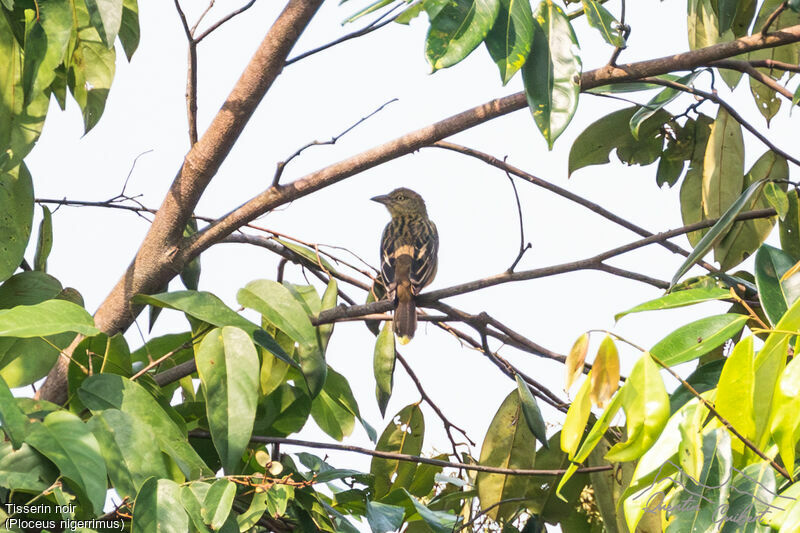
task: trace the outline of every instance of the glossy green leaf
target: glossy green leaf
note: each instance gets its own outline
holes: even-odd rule
[[[0,173],[0,213],[4,213],[0,220],[0,280],[7,280],[21,264],[32,228],[33,208],[33,186],[31,176],[26,166],[23,163],[13,169]],[[0,119],[2,119],[2,107],[0,107]],[[5,30],[0,29],[0,33]]]
[[[71,50],[72,54],[70,60],[68,82],[71,93],[81,109],[84,121],[84,128],[86,132],[90,131],[97,123],[103,113],[115,72],[115,66],[116,54],[114,48],[106,46],[97,30],[91,24],[91,19],[85,3],[75,1],[73,10],[78,24],[78,35]]]
[[[7,489],[38,493],[46,490],[60,474],[56,466],[28,444],[23,443],[19,450],[14,450],[12,444],[3,440],[0,444],[0,477],[3,481],[3,487]]]
[[[139,294],[134,297],[134,302],[159,307],[178,310],[194,318],[217,327],[234,326],[244,330],[251,334],[258,327],[244,318],[224,304],[221,299],[211,293],[203,291],[187,291],[166,292],[153,295],[147,295]]]
[[[62,291],[62,285],[57,279],[45,273],[37,271],[27,271],[16,274],[0,285],[0,309],[7,309],[22,305],[33,305],[56,297]]]
[[[373,533],[387,533],[395,531],[399,529],[403,523],[405,511],[403,507],[370,501],[368,500],[366,504],[366,515],[367,521]]]
[[[600,2],[593,0],[582,0],[583,10],[589,25],[598,30],[605,41],[609,44],[616,47],[625,47],[625,40],[619,28],[620,23],[613,16]]]
[[[675,519],[666,527],[666,533],[682,533],[688,531],[703,531],[712,530],[717,523],[719,508],[727,502],[731,487],[729,481],[731,474],[733,461],[731,456],[730,437],[723,427],[703,436],[702,445],[703,465],[698,479],[693,479],[685,475],[680,476],[683,486],[677,490],[672,502],[687,507],[687,511],[675,513]]]
[[[146,480],[151,477],[162,478],[169,477],[159,447],[149,432],[142,431],[135,418],[122,411],[115,409],[106,409],[89,419],[87,425],[99,443],[101,453],[108,469],[108,474],[114,488],[121,497],[134,498]]]
[[[312,397],[316,396],[321,391],[324,384],[327,367],[317,337],[316,328],[311,324],[308,313],[285,286],[270,280],[257,280],[249,283],[237,293],[237,299],[241,305],[256,310],[279,329],[283,331],[299,344],[297,351],[305,379]]]
[[[545,448],[549,447],[546,434],[546,427],[537,403],[528,386],[517,373],[516,380],[518,389],[519,399],[521,405],[525,420],[532,434],[542,443]]]
[[[419,455],[422,449],[425,425],[422,412],[418,404],[412,404],[405,407],[393,417],[380,437],[377,444],[376,450],[414,455]],[[405,487],[413,480],[417,465],[412,463],[375,457],[371,463],[370,473],[374,476],[374,498],[380,499],[396,487]]]
[[[769,182],[765,185],[764,194],[767,201],[776,211],[780,220],[784,220],[789,211],[789,201],[787,192],[779,187],[775,182]]]
[[[46,416],[43,423],[34,424],[30,429],[25,441],[55,464],[63,477],[67,479],[70,485],[93,513],[98,513],[102,511],[106,496],[106,467],[100,452],[99,444],[82,420],[73,414],[65,411],[56,411]]]
[[[673,277],[671,281],[671,285],[675,285],[680,279],[694,264],[702,259],[711,248],[723,238],[734,223],[736,216],[752,203],[753,199],[759,193],[765,182],[763,181],[756,181],[749,186],[708,231],[695,246],[694,250],[690,254]]]
[[[455,65],[469,55],[487,36],[494,23],[500,9],[500,0],[453,0],[446,3],[431,20],[426,41],[426,56],[433,70],[437,70]]]
[[[232,507],[233,501],[236,495],[236,485],[227,479],[222,478],[216,480],[211,486],[208,491],[203,502],[202,515],[205,523],[209,525],[212,530],[219,530],[227,519]]]
[[[678,328],[652,347],[651,353],[669,367],[695,359],[719,346],[741,330],[748,320],[748,316],[736,314],[723,314],[703,318]]]
[[[394,336],[392,330],[392,324],[389,322],[385,322],[377,338],[374,351],[373,365],[376,384],[376,393],[379,409],[382,416],[385,416],[385,411],[392,393],[393,381],[393,375],[396,361]]]
[[[479,463],[483,465],[516,469],[533,469],[536,453],[534,436],[527,425],[521,422],[524,416],[518,391],[512,391],[504,400],[490,423],[482,445]],[[517,476],[480,472],[476,476],[476,482],[481,509],[487,509],[503,500],[524,496],[528,487],[529,479],[524,476]],[[491,508],[486,514],[493,520],[504,520],[513,514],[518,508],[518,503],[505,503]]]
[[[0,336],[28,338],[46,336],[69,331],[89,336],[95,335],[101,332],[95,327],[91,315],[78,305],[67,301],[54,299],[31,305],[22,305],[9,309],[0,310]]]
[[[744,147],[741,126],[724,108],[720,106],[715,122],[712,126],[705,154],[703,172],[703,203],[704,213],[707,218],[719,218],[740,196],[743,189],[744,179]]]
[[[123,7],[121,19],[121,23],[118,35],[128,60],[130,61],[135,51],[138,47],[140,34],[137,0],[123,0]]]
[[[273,391],[259,400],[253,434],[264,435],[272,435],[284,437],[296,432],[303,428],[310,414],[312,401],[303,389],[285,383],[280,385]]]
[[[560,447],[571,458],[575,456],[583,436],[591,411],[591,402],[589,394],[590,386],[590,380],[587,376],[569,407],[560,436]]]
[[[723,270],[727,270],[738,264],[756,251],[772,231],[778,217],[769,217],[736,222],[715,248],[715,256]],[[745,177],[744,184],[745,189],[751,185],[764,180],[787,180],[789,175],[788,163],[785,159],[771,151],[767,151],[756,162]],[[756,195],[746,209],[765,209],[770,206],[764,195]],[[779,187],[786,188],[786,184],[782,183]],[[771,183],[767,181],[765,187]]]
[[[153,477],[147,480],[136,495],[131,529],[131,533],[184,533],[189,530],[189,519],[181,502],[181,486],[169,479],[158,479]]]
[[[756,255],[755,272],[759,300],[771,324],[775,326],[788,309],[800,296],[800,276],[794,275],[783,281],[780,280],[786,272],[794,265],[795,261],[787,254],[781,250],[765,244],[761,246]]]
[[[715,406],[719,413],[728,420],[739,433],[749,439],[755,438],[755,425],[753,417],[753,397],[755,373],[754,363],[753,336],[748,336],[737,343],[733,350],[726,360],[718,384],[715,402]],[[744,452],[744,445],[738,438],[732,441],[732,449],[740,453]]]
[[[9,441],[12,443],[14,449],[18,450],[23,443],[25,437],[28,431],[30,422],[18,405],[11,391],[2,376],[0,376],[0,425]]]
[[[646,311],[670,309],[711,301],[729,298],[731,294],[729,290],[716,287],[706,287],[677,291],[665,294],[664,296],[645,302],[623,312],[619,313],[614,316],[615,321],[628,314]]]
[[[311,415],[320,428],[337,441],[341,441],[346,436],[350,435],[353,431],[358,409],[348,382],[342,375],[329,368],[325,385],[319,395],[313,399],[311,407]]]
[[[781,249],[794,259],[795,261],[800,260],[800,213],[798,192],[793,189],[787,192],[788,208],[785,219],[779,221],[779,233]]]
[[[705,154],[713,120],[706,115],[702,114],[693,122],[693,141],[692,151],[689,161],[689,166],[682,184],[680,192],[680,198],[681,212],[683,223],[687,225],[702,221],[706,218],[703,210],[702,195],[702,189]],[[688,233],[687,237],[691,245],[695,248],[708,229]]]
[[[689,48],[692,50],[703,48],[715,44],[720,41],[720,31],[718,18],[713,8],[712,0],[689,0],[687,20]]]
[[[590,392],[590,397],[593,403],[601,408],[606,405],[619,386],[620,373],[619,370],[619,354],[614,340],[610,335],[606,335],[598,348],[597,354],[592,366],[592,371],[589,376],[591,385]]]
[[[263,491],[254,493],[248,509],[237,517],[237,522],[240,531],[247,531],[254,527],[263,516],[267,508],[267,494]]]
[[[615,444],[606,455],[607,460],[613,462],[623,462],[638,459],[650,448],[659,436],[670,415],[669,400],[659,369],[649,353],[645,353],[635,364],[624,385],[626,390],[622,406],[626,414],[627,441]]]
[[[646,104],[638,109],[634,115],[630,118],[630,126],[631,132],[634,138],[638,139],[639,129],[643,122],[676,98],[682,93],[680,90],[670,87],[666,87],[661,91]],[[676,80],[677,83],[688,86],[692,83],[695,78],[699,75],[699,72],[693,72]]]
[[[195,530],[202,533],[211,533],[210,528],[206,524],[203,517],[203,503],[211,487],[210,483],[200,481],[196,481],[185,485],[180,486],[179,498]]]
[[[198,288],[201,271],[201,261],[199,255],[186,264],[180,273],[181,280],[185,287],[190,290],[197,290]],[[189,238],[196,234],[198,229],[196,218],[191,218],[184,229],[183,234],[184,238]]]
[[[534,21],[529,0],[500,0],[500,6],[496,21],[485,41],[488,52],[500,71],[500,76],[504,86],[524,64],[530,52],[533,39]]]
[[[53,241],[52,218],[50,211],[46,206],[42,206],[42,213],[43,217],[39,227],[39,233],[34,260],[34,269],[37,271],[46,272],[47,259],[51,251]]]
[[[123,4],[122,0],[86,0],[86,5],[89,11],[91,24],[97,31],[104,44],[109,48],[113,47],[118,33],[121,26]]]
[[[737,11],[739,0],[718,0],[717,4],[719,24],[719,31],[720,35],[731,28]]]
[[[339,295],[338,284],[335,278],[331,277],[324,293],[321,299],[321,305],[320,310],[329,310],[335,308],[337,304]],[[318,326],[319,335],[322,350],[324,353],[326,349],[334,328],[334,323],[324,324]]]
[[[778,447],[783,464],[788,465],[795,465],[795,451],[797,443],[800,439],[800,359],[794,357],[786,366],[779,379],[774,393],[770,425],[770,431]]]
[[[696,391],[701,394],[717,387],[726,359],[720,359],[698,366],[695,370],[685,381]],[[677,411],[689,401],[695,397],[693,393],[682,384],[670,395],[670,412],[673,414]]]
[[[173,459],[187,478],[194,479],[202,475],[208,475],[212,473],[188,442],[185,429],[180,428],[151,395],[140,385],[121,376],[110,374],[97,374],[86,379],[78,392],[81,402],[95,413],[111,408],[122,410],[135,419],[137,428],[149,428],[150,434],[154,436],[163,451]]]
[[[566,128],[576,111],[580,89],[581,60],[577,54],[578,44],[577,38],[568,19],[561,8],[550,0],[542,0],[535,13],[534,37],[530,55],[522,70],[526,96],[530,110],[538,127],[551,150],[555,141]]]
[[[703,429],[707,415],[707,408],[699,403],[693,403],[688,405],[684,416],[679,425],[679,430],[681,434],[680,446],[678,453],[681,471],[693,479],[698,479],[702,471],[704,457],[703,452]]]
[[[242,455],[249,442],[252,432],[256,411],[259,383],[259,364],[257,352],[246,332],[235,327],[227,326],[221,329],[215,329],[207,334],[197,348],[195,356],[198,375],[203,385],[206,399],[206,409],[211,436],[226,473],[234,473],[242,460]]]
[[[660,127],[670,119],[670,115],[661,109],[642,124],[639,130],[639,140],[635,139],[630,132],[629,125],[631,118],[639,107],[630,107],[612,113],[592,123],[576,138],[570,150],[568,168],[569,175],[581,168],[592,165],[604,164],[610,162],[610,154],[614,149],[620,161],[629,165],[648,165],[656,161],[662,152],[663,140]]]

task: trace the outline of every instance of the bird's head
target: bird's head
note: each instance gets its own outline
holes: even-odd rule
[[[387,194],[374,197],[371,200],[384,204],[389,211],[392,217],[401,216],[417,215],[426,216],[427,214],[425,203],[421,196],[417,193],[407,188],[398,188]]]

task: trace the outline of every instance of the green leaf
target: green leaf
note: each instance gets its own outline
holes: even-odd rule
[[[255,526],[265,513],[267,506],[267,492],[257,492],[254,493],[248,509],[237,517],[237,521],[240,531],[247,531]]]
[[[393,376],[396,360],[394,337],[391,322],[385,322],[377,338],[374,351],[374,359],[373,364],[376,383],[376,393],[379,409],[383,417],[385,413],[392,392],[393,380]]]
[[[235,327],[227,326],[221,329],[214,329],[205,336],[196,351],[197,372],[203,386],[206,399],[206,409],[211,436],[219,455],[225,472],[229,474],[236,472],[242,460],[242,455],[249,442],[252,433],[257,404],[259,383],[259,365],[258,356],[251,340],[244,331]]]
[[[783,464],[788,465],[795,465],[795,446],[800,439],[800,362],[799,358],[793,358],[785,367],[778,381],[773,398],[770,420],[770,432],[778,447]]]
[[[730,297],[730,290],[714,287],[704,287],[694,289],[682,290],[668,293],[661,297],[645,302],[623,312],[615,314],[614,318],[616,321],[628,314],[647,311],[669,309],[677,308],[694,304],[723,299]]]
[[[16,274],[0,285],[0,309],[7,309],[22,305],[33,305],[56,297],[62,291],[62,285],[57,279],[45,273],[37,271],[27,271]]]
[[[324,355],[318,342],[316,328],[311,324],[308,313],[285,286],[270,280],[256,280],[248,284],[236,294],[238,302],[245,307],[251,308],[259,312],[271,323],[288,335],[299,344],[297,351],[304,376],[312,398],[319,394],[325,382],[327,366],[324,359]]]
[[[194,318],[217,327],[234,326],[244,330],[250,334],[259,327],[235,312],[227,306],[216,296],[211,293],[203,291],[188,291],[165,292],[153,295],[147,295],[139,294],[134,297],[133,302],[159,307],[178,310]]]
[[[103,42],[109,49],[113,47],[118,33],[120,29],[122,16],[123,4],[122,0],[86,0],[86,5],[89,11],[91,24],[97,31]]]
[[[736,216],[746,208],[750,204],[760,191],[765,182],[760,180],[751,184],[727,210],[700,240],[673,277],[671,281],[671,285],[675,285],[686,272],[697,262],[702,259],[709,250],[726,235],[728,230],[734,223]]]
[[[144,484],[135,498],[133,517],[131,528],[131,533],[184,533],[189,530],[189,520],[181,500],[181,486],[169,479],[162,479],[150,478]]]
[[[546,427],[539,408],[535,399],[527,385],[517,373],[516,380],[518,389],[519,399],[526,422],[532,434],[542,443],[545,448],[549,446],[546,435]]]
[[[719,43],[721,33],[717,16],[713,8],[712,0],[689,0],[687,21],[689,48],[693,50],[702,48]]]
[[[277,341],[263,329],[253,331],[253,339],[256,344],[266,350],[271,354],[288,365],[300,370],[302,369],[299,364],[287,354]]]
[[[681,212],[683,223],[687,225],[702,221],[706,219],[703,208],[702,190],[705,154],[713,120],[706,115],[700,114],[693,124],[692,146],[688,169],[680,190],[680,198]],[[692,246],[696,247],[702,236],[708,233],[708,228],[688,233],[687,238]],[[688,127],[689,122],[685,123]]]
[[[70,485],[87,505],[91,513],[101,513],[106,497],[106,469],[98,442],[80,418],[66,411],[56,411],[46,416],[43,423],[34,424],[25,439],[27,443],[45,456],[57,466],[62,476],[68,480]]]
[[[621,48],[625,46],[625,40],[620,29],[620,24],[612,14],[600,3],[594,0],[582,0],[583,10],[589,25],[598,30],[605,41],[610,45]]]
[[[313,399],[311,407],[311,415],[323,431],[338,441],[342,440],[345,436],[350,435],[354,427],[355,418],[360,416],[357,404],[349,384],[345,377],[329,367],[325,384],[319,395]]]
[[[563,451],[568,454],[570,458],[574,457],[582,439],[591,411],[590,389],[591,383],[590,377],[587,376],[571,404],[566,415],[563,427],[560,433],[560,446]]]
[[[639,133],[639,128],[646,119],[652,116],[658,111],[678,97],[682,92],[676,88],[666,87],[661,91],[645,105],[639,108],[630,120],[630,129],[634,138],[638,139]],[[675,81],[683,85],[689,86],[701,71],[689,73]]]
[[[723,314],[703,318],[680,327],[660,341],[650,350],[652,354],[668,366],[672,366],[695,359],[719,346],[738,332],[743,328],[749,317],[745,315],[733,314]]]
[[[623,462],[638,459],[656,442],[670,415],[669,399],[658,367],[647,351],[635,364],[623,387],[625,388],[622,404],[626,417],[627,441],[615,444],[606,455],[606,459],[611,462]]]
[[[54,299],[31,305],[21,305],[10,309],[0,310],[0,336],[25,338],[46,336],[69,331],[89,336],[95,335],[101,332],[94,326],[93,318],[82,307],[67,301]]]
[[[682,486],[678,488],[672,500],[674,504],[686,506],[687,511],[674,513],[674,519],[666,528],[666,533],[682,533],[688,531],[703,531],[712,530],[717,523],[719,509],[726,504],[731,487],[729,482],[732,468],[730,438],[726,429],[720,428],[703,436],[702,447],[703,465],[698,479],[693,479],[685,474],[681,475]]]
[[[146,480],[151,477],[162,478],[169,477],[160,450],[149,431],[142,431],[142,427],[137,425],[138,420],[125,412],[114,409],[107,409],[91,417],[87,424],[92,433],[98,441],[103,458],[108,469],[108,474],[114,488],[122,498],[134,498]]]
[[[722,269],[727,270],[738,264],[755,252],[769,235],[776,221],[776,217],[770,217],[736,222],[715,248],[715,256],[720,263]],[[789,175],[788,164],[785,159],[771,151],[767,151],[756,162],[745,177],[744,184],[745,189],[754,183],[766,180],[788,180]],[[769,207],[767,200],[762,195],[754,197],[747,209],[765,209]],[[787,187],[784,182],[780,187]]]
[[[121,19],[121,24],[118,35],[121,42],[127,58],[130,61],[139,44],[140,32],[138,14],[138,7],[137,0],[123,0],[123,7]]]
[[[27,417],[18,406],[12,393],[2,376],[0,376],[0,425],[11,443],[14,449],[18,450],[22,444],[30,426],[30,422]]]
[[[638,140],[633,137],[629,128],[630,121],[638,107],[631,107],[614,112],[592,123],[576,138],[570,150],[568,167],[569,175],[581,168],[588,166],[609,163],[611,150],[615,150],[620,161],[629,165],[649,165],[658,159],[662,152],[663,142],[660,127],[670,119],[670,115],[664,110],[660,110],[644,122],[640,128]]]
[[[524,64],[530,52],[533,39],[534,23],[529,0],[500,0],[500,10],[495,23],[485,40],[487,49],[492,59],[498,67],[504,86]]]
[[[349,23],[353,22],[359,19],[392,3],[395,0],[376,0],[376,1],[347,18],[342,22],[343,25]]]
[[[449,67],[456,64],[468,56],[487,36],[494,23],[500,9],[500,0],[453,0],[446,3],[431,21],[426,40],[426,56],[433,70]]]
[[[749,84],[751,93],[755,104],[758,110],[765,119],[768,127],[773,117],[777,114],[780,109],[782,104],[782,100],[774,89],[764,84],[752,77],[749,77]],[[768,56],[771,54],[767,51],[759,51],[758,55],[754,52],[749,55],[753,60],[760,59],[756,56]],[[760,69],[765,70],[764,75],[770,78],[775,79],[769,70]]]
[[[703,198],[704,213],[707,218],[719,218],[735,202],[742,192],[744,180],[744,150],[743,139],[740,124],[720,105],[717,117],[712,127],[705,154],[703,172]]]
[[[195,482],[180,486],[180,492],[179,497],[188,517],[196,531],[203,533],[211,533],[210,529],[206,524],[203,517],[203,504],[211,486],[210,484],[202,481],[193,481]]]
[[[7,489],[37,493],[47,490],[60,474],[54,464],[33,448],[27,444],[23,443],[19,450],[14,450],[12,444],[7,442],[0,442],[0,476],[3,480],[3,487]]]
[[[798,206],[800,203],[797,191],[793,189],[787,192],[788,206],[788,210],[785,218],[779,221],[779,233],[781,246],[782,250],[792,257],[795,261],[800,260],[800,210]]]
[[[311,400],[303,389],[285,383],[280,385],[271,393],[261,398],[259,402],[254,429],[254,434],[284,436],[300,431],[308,418],[311,408]]]
[[[387,533],[399,530],[403,522],[405,511],[403,507],[367,500],[366,507],[366,515],[367,521],[373,533]]]
[[[737,520],[726,520],[720,533],[737,533],[741,531],[748,533],[761,532],[763,518],[780,509],[786,507],[785,502],[782,507],[774,508],[770,502],[776,497],[776,476],[772,467],[766,460],[758,463],[750,464],[745,467],[733,477],[728,505],[730,510],[725,517],[735,517]],[[742,523],[747,524],[743,530]]]
[[[576,111],[580,89],[581,60],[576,53],[578,46],[577,38],[568,19],[561,8],[549,0],[542,0],[535,14],[534,37],[530,56],[522,69],[524,86],[528,104],[537,126],[545,138],[550,150],[557,138],[566,128]]]
[[[33,213],[33,189],[32,178],[25,164],[20,165],[8,171],[0,172],[0,213],[4,213],[0,220],[0,280],[7,280],[20,265],[31,233]],[[0,122],[8,124],[2,117],[2,104],[0,104]],[[4,135],[0,132],[0,142]],[[0,164],[3,159],[0,155]]]
[[[701,394],[717,387],[726,359],[720,359],[698,366],[695,370],[686,380],[689,385],[696,391]],[[670,411],[673,415],[676,411],[696,396],[682,384],[670,395]]]
[[[201,271],[201,263],[200,256],[198,255],[186,264],[181,271],[180,276],[182,282],[187,289],[192,290],[197,290],[198,288]],[[188,238],[196,234],[198,229],[196,218],[191,218],[184,229],[183,234],[184,238]]]
[[[379,439],[376,448],[380,451],[417,455],[421,453],[424,435],[424,420],[422,412],[418,404],[412,404],[405,407],[392,418]],[[413,463],[374,457],[371,463],[370,473],[374,476],[374,499],[381,499],[394,488],[408,486],[413,479],[417,466]]]
[[[733,22],[736,16],[738,5],[741,0],[718,0],[717,3],[719,23],[719,35],[721,35],[732,27]]]
[[[435,533],[452,533],[456,528],[458,524],[458,517],[449,513],[441,511],[433,511],[418,501],[404,488],[402,490],[407,496],[417,512],[431,530]]]
[[[188,442],[185,430],[180,428],[149,393],[140,385],[121,376],[110,374],[96,374],[86,379],[77,393],[84,405],[95,413],[109,408],[118,409],[127,413],[135,419],[137,428],[147,428],[159,443],[160,448],[172,458],[188,479],[194,479],[202,475],[208,475],[212,473]]]
[[[42,211],[43,217],[39,227],[39,237],[37,242],[37,246],[34,259],[34,269],[37,271],[46,272],[47,259],[51,251],[53,242],[52,219],[50,211],[46,206],[42,206]]]
[[[765,185],[764,194],[766,199],[769,203],[776,211],[780,220],[783,221],[788,213],[789,205],[788,195],[786,191],[782,189],[774,182],[769,182]]]
[[[524,416],[518,391],[512,391],[504,400],[490,423],[481,450],[479,463],[483,465],[516,469],[533,469],[536,453],[534,436],[526,424],[521,423]],[[495,504],[510,498],[524,497],[528,487],[529,479],[524,476],[518,476],[479,472],[476,478],[476,482],[481,508],[487,510],[487,516],[493,520],[505,520],[518,510],[519,503],[506,503],[489,508]]]
[[[84,338],[73,351],[71,358],[73,364],[69,365],[67,374],[68,382],[68,395],[71,399],[69,409],[78,414],[85,409],[79,398],[75,396],[79,387],[88,376],[84,369],[91,369],[96,373],[112,373],[130,378],[133,373],[130,350],[121,332],[111,337],[106,334],[102,333],[95,336]]]
[[[211,486],[208,491],[203,502],[202,515],[204,522],[210,526],[212,530],[219,530],[227,519],[232,507],[233,501],[236,495],[236,485],[227,479],[222,478],[216,480]]]
[[[793,303],[800,297],[800,276],[791,276],[786,281],[781,281],[782,276],[794,265],[795,261],[783,251],[765,244],[761,246],[756,255],[755,270],[755,276],[758,289],[759,300],[771,324],[775,326]]]

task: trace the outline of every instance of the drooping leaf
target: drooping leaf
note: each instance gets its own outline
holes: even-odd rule
[[[208,333],[198,347],[195,354],[198,374],[203,385],[206,399],[206,409],[210,432],[226,473],[234,473],[241,462],[243,453],[249,442],[252,432],[255,417],[259,383],[259,367],[258,356],[251,340],[243,330],[230,326],[219,329],[215,329]]]
[[[236,485],[228,479],[220,478],[215,481],[208,490],[203,501],[202,514],[205,523],[209,525],[212,530],[219,530],[223,525],[229,516],[236,493]]]
[[[547,441],[545,424],[537,403],[528,386],[521,377],[517,373],[516,378],[519,396],[519,400],[521,404],[525,420],[532,434],[542,443],[546,449],[549,445]]]
[[[17,404],[15,399],[4,379],[0,375],[0,426],[16,451],[22,445],[29,428],[29,420]]]
[[[37,271],[46,272],[47,259],[52,248],[53,238],[52,217],[50,211],[46,206],[42,206],[42,213],[43,217],[39,227],[39,233],[34,260],[34,269]]]
[[[533,468],[535,456],[535,439],[527,424],[523,423],[523,414],[518,392],[513,390],[504,400],[491,422],[481,449],[480,464],[513,469],[528,469]],[[529,479],[525,476],[517,476],[479,472],[476,481],[481,508],[486,509],[503,500],[524,496],[528,487]],[[495,520],[505,520],[518,509],[517,503],[504,503],[489,510],[486,515]]]
[[[584,368],[585,359],[588,351],[589,337],[589,333],[583,333],[574,343],[567,357],[565,364],[565,390],[568,392],[572,384],[582,373]]]
[[[132,533],[147,533],[155,531],[166,533],[183,533],[189,530],[189,520],[181,500],[181,486],[169,479],[158,479],[152,476],[142,486],[136,496],[131,529]]]
[[[705,154],[713,120],[706,115],[702,114],[693,122],[693,142],[692,151],[689,161],[689,166],[682,184],[680,192],[681,215],[684,224],[688,225],[705,220],[705,214],[703,204],[702,190]],[[687,238],[694,248],[708,229],[688,233]]]
[[[788,213],[789,207],[789,201],[787,192],[781,188],[774,182],[768,182],[765,186],[764,192],[765,198],[767,201],[776,211],[780,220],[783,221]]]
[[[582,0],[583,10],[589,25],[598,30],[605,41],[609,44],[616,47],[625,47],[625,40],[620,29],[620,23],[614,17],[601,3],[594,0]]]
[[[234,326],[244,330],[251,334],[257,329],[256,325],[244,318],[224,304],[218,297],[207,291],[182,291],[168,292],[151,295],[137,294],[132,301],[136,303],[171,309],[178,310],[196,319],[217,327]]]
[[[109,48],[113,47],[121,25],[123,6],[122,0],[86,0],[86,5],[88,9],[91,23],[97,31],[104,44]]]
[[[764,244],[756,254],[755,275],[758,291],[759,300],[771,324],[775,326],[793,303],[800,297],[800,276],[793,276],[785,280],[781,280],[785,273],[791,268],[794,263],[793,259],[781,250]]]
[[[689,0],[687,20],[689,49],[693,50],[703,48],[715,44],[720,41],[721,34],[718,19],[711,0]]]
[[[574,457],[583,436],[591,411],[591,400],[589,394],[591,382],[590,377],[587,377],[578,391],[567,412],[563,427],[560,433],[560,447],[570,458]]]
[[[740,124],[720,105],[716,119],[712,127],[705,154],[703,170],[703,201],[704,215],[708,218],[719,218],[739,197],[743,189],[744,177],[744,151],[743,138]]]
[[[502,82],[504,86],[524,64],[530,52],[533,39],[534,21],[529,0],[500,0],[500,6],[496,21],[485,41],[488,52],[499,69]]]
[[[139,44],[140,33],[137,0],[123,0],[123,7],[121,19],[121,24],[118,35],[128,60],[130,61]]]
[[[376,448],[377,450],[414,455],[419,455],[422,449],[424,433],[424,418],[418,404],[412,404],[405,407],[393,417],[379,439]],[[388,494],[393,487],[405,487],[413,480],[417,466],[412,463],[375,457],[372,459],[370,472],[375,478],[374,484],[375,498],[379,499]]]
[[[561,8],[549,0],[542,0],[535,14],[534,36],[530,55],[522,70],[526,96],[530,110],[539,129],[551,150],[555,141],[566,128],[576,111],[580,87],[581,61],[577,53],[578,43],[577,38],[568,19]]]
[[[593,403],[599,407],[604,408],[612,396],[618,388],[620,375],[619,370],[619,355],[615,344],[612,338],[607,334],[599,346],[590,375],[591,386],[590,393],[590,397]]]
[[[445,4],[431,20],[426,41],[426,56],[433,70],[446,68],[456,64],[469,55],[487,36],[494,23],[500,9],[500,0],[453,0]]]
[[[28,444],[44,455],[57,466],[61,474],[94,514],[102,511],[106,495],[106,467],[100,452],[99,444],[84,422],[74,414],[62,410],[48,414],[42,423],[35,424],[31,427],[25,440]]]
[[[376,384],[376,394],[380,411],[383,416],[385,416],[385,411],[392,392],[394,368],[396,360],[394,336],[392,330],[392,324],[389,322],[385,322],[377,338],[374,353],[373,365]]]
[[[643,303],[623,312],[616,314],[614,317],[616,321],[628,314],[647,311],[669,309],[677,308],[694,304],[723,299],[730,297],[730,291],[717,287],[706,287],[700,288],[676,291],[668,293],[663,296]]]
[[[638,108],[632,107],[611,113],[588,126],[575,140],[570,150],[568,169],[570,175],[577,170],[586,166],[604,164],[610,162],[610,153],[614,149],[620,161],[629,165],[650,165],[662,154],[663,140],[660,127],[670,119],[670,115],[661,109],[639,127],[639,140],[633,137],[628,126],[632,117]]]
[[[0,220],[0,280],[7,280],[20,265],[31,233],[33,213],[33,187],[31,175],[23,162],[14,168],[0,173],[0,213],[4,213]],[[0,122],[6,123],[2,118],[3,110],[0,102]],[[2,142],[2,133],[0,133],[0,142]],[[4,31],[0,27],[0,34]]]

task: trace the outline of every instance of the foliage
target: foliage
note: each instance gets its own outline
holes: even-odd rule
[[[316,249],[278,240],[282,250],[326,279],[325,289],[269,279],[250,280],[236,294],[241,310],[230,309],[213,293],[198,290],[200,260],[194,256],[178,271],[187,290],[137,295],[131,303],[151,307],[151,322],[162,308],[178,311],[188,319],[185,332],[150,339],[132,351],[122,335],[99,330],[77,294],[45,271],[53,240],[53,218],[44,207],[32,268],[18,272],[32,233],[34,180],[24,161],[41,133],[51,96],[64,108],[68,89],[81,110],[86,132],[99,122],[114,76],[117,39],[130,60],[140,40],[136,0],[2,0],[0,10],[0,147],[0,424],[6,438],[0,444],[0,499],[20,505],[46,503],[38,508],[0,508],[0,521],[11,531],[22,531],[14,519],[34,519],[46,524],[103,517],[107,492],[112,488],[124,503],[110,516],[128,531],[356,531],[355,521],[375,531],[449,532],[497,522],[505,531],[541,531],[544,523],[560,524],[564,531],[712,531],[723,519],[723,533],[747,522],[747,531],[797,531],[800,518],[797,445],[800,440],[800,342],[800,196],[788,168],[798,160],[768,143],[748,170],[742,120],[720,101],[713,81],[718,73],[732,90],[742,73],[717,64],[594,88],[596,95],[659,89],[644,103],[616,110],[585,128],[569,149],[568,173],[609,163],[612,151],[621,163],[656,166],[656,185],[680,186],[680,209],[693,250],[677,270],[665,295],[617,314],[615,318],[715,301],[732,302],[729,312],[699,318],[672,331],[643,352],[621,382],[618,336],[605,334],[583,379],[591,333],[581,333],[565,361],[566,387],[583,380],[556,433],[549,436],[538,402],[548,397],[522,373],[505,366],[513,383],[491,422],[476,459],[470,447],[425,458],[426,422],[419,400],[394,413],[379,436],[362,416],[348,379],[329,365],[325,357],[334,326],[319,319],[340,302],[337,271]],[[552,0],[377,0],[346,20],[404,6],[396,21],[404,24],[424,12],[429,19],[424,53],[433,71],[456,66],[484,42],[504,86],[520,71],[529,111],[551,150],[574,116],[583,90],[579,39],[571,21],[583,15],[616,57],[631,30],[598,0],[582,0],[574,13]],[[797,1],[688,0],[688,46],[695,50],[760,32],[771,13],[776,28],[797,24]],[[338,468],[312,453],[282,453],[277,446],[311,421],[339,443],[360,423],[376,445],[369,472]],[[373,356],[377,403],[383,415],[393,392],[397,354],[389,321],[378,330]],[[11,390],[37,382],[69,352],[68,399],[64,406],[15,396]],[[757,63],[771,84],[750,77],[753,100],[768,123],[780,110],[780,76]],[[753,51],[748,59],[798,64],[800,45],[793,43]],[[663,379],[672,366],[698,360],[698,368],[670,395]],[[680,281],[713,250],[718,269],[706,277]],[[178,230],[189,241],[204,231],[194,220]],[[755,253],[754,273],[729,272]],[[781,248],[764,244],[777,223]],[[369,290],[368,303],[381,300],[378,282]],[[718,106],[713,116],[697,110],[705,101]],[[173,380],[169,370],[190,369]],[[449,434],[452,424],[439,413]]]

